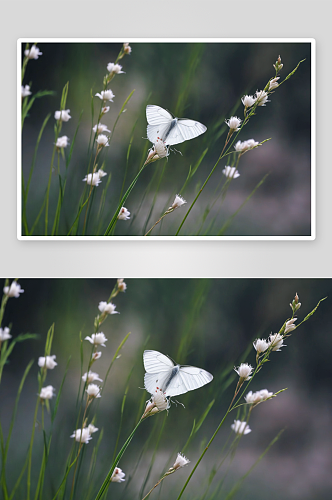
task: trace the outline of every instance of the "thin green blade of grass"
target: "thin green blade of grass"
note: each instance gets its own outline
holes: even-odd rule
[[[265,181],[266,179],[270,174],[266,174],[259,182],[248,196],[240,206],[227,220],[222,227],[218,233],[218,236],[222,236],[233,220],[247,203],[259,188]]]

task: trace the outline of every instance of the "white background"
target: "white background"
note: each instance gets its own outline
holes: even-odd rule
[[[153,1],[99,2],[70,0],[60,1],[25,2],[12,0],[3,10],[3,24],[1,34],[1,154],[0,211],[2,240],[0,266],[0,275],[18,277],[251,277],[326,277],[331,276],[331,202],[330,187],[332,179],[330,126],[331,62],[330,2],[289,0],[276,2],[256,1],[238,1],[234,2],[185,0],[162,2]],[[237,38],[241,37],[288,38],[315,38],[317,54],[317,80],[316,241],[76,241],[18,241],[16,235],[17,204],[16,199],[16,170],[17,158],[16,133],[16,41],[24,37],[41,37],[104,38],[121,37],[128,41],[135,37],[190,37]]]

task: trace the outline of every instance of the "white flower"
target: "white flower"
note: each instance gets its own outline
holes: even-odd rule
[[[253,393],[251,390],[245,397],[245,399],[248,404],[256,405],[261,402],[273,396],[273,392],[270,392],[265,389]]]
[[[98,306],[100,312],[110,314],[119,314],[117,313],[119,312],[115,311],[116,307],[117,306],[112,303],[108,303],[103,301],[101,301]]]
[[[180,195],[176,195],[173,203],[171,207],[171,208],[175,209],[182,206],[183,204],[187,203]]]
[[[126,220],[130,219],[130,212],[126,209],[128,208],[122,207],[119,213],[117,218],[120,220]]]
[[[121,469],[117,467],[114,470],[114,471],[111,478],[111,482],[123,482],[125,481],[124,476],[125,478],[125,473],[123,473],[122,469]]]
[[[252,105],[256,102],[256,98],[251,95],[246,95],[242,97],[241,100],[243,104],[246,108],[249,107],[254,106]]]
[[[246,141],[245,142],[247,146],[249,150],[250,149],[251,149],[257,146],[258,146],[259,142],[254,141],[256,140],[250,139]]]
[[[96,125],[92,128],[93,132],[99,134],[103,132],[106,132],[111,133],[110,129],[109,131],[107,127],[107,126],[100,123]]]
[[[124,291],[128,288],[127,287],[126,283],[125,283],[123,278],[119,279],[117,279],[117,284],[119,292],[126,292]]]
[[[88,394],[89,398],[99,398],[101,397],[100,392],[100,387],[95,384],[89,384],[86,390],[87,394]]]
[[[282,343],[284,339],[282,335],[278,333],[274,334],[271,333],[269,337],[269,341],[271,348],[272,346],[272,351],[278,351],[282,350],[280,348],[285,346],[286,345]]]
[[[31,48],[24,51],[24,55],[29,59],[38,59],[39,56],[43,54],[42,53],[36,45],[32,45]]]
[[[115,96],[111,90],[109,89],[110,90],[102,91],[100,92],[102,93],[96,93],[95,96],[97,96],[102,100],[106,101],[110,101],[113,102],[113,99]]]
[[[228,178],[234,178],[234,179],[240,176],[239,172],[237,171],[235,167],[225,166],[225,167],[222,171],[223,174]]]
[[[75,439],[78,442],[87,444],[91,439],[92,439],[90,434],[88,428],[85,428],[81,429],[76,429],[70,437]]]
[[[286,322],[284,334],[285,332],[285,334],[296,329],[296,325],[294,325],[294,322],[297,321],[297,318],[294,318]]]
[[[70,110],[71,109],[66,109],[68,110],[56,111],[54,117],[56,120],[60,120],[64,122],[66,122],[70,120],[71,118],[70,114],[69,116]]]
[[[240,420],[234,420],[234,424],[231,425],[231,427],[234,431],[236,434],[240,434],[245,435],[251,432],[251,430],[245,421],[241,422]]]
[[[94,186],[98,186],[101,182],[100,178],[98,173],[92,173],[94,174],[89,173],[91,174],[86,175],[84,179],[82,180],[87,182],[87,184]]]
[[[278,87],[279,83],[278,85],[277,80],[281,77],[277,77],[273,79],[272,79],[269,84],[269,91],[270,91]]]
[[[46,367],[48,369],[54,369],[57,364],[54,360],[56,357],[56,355],[52,355],[50,356],[46,356],[46,360],[45,357],[39,357],[38,362],[38,366],[42,368]]]
[[[30,87],[29,85],[25,85],[25,87],[21,86],[21,97],[24,98],[30,95],[31,95]]]
[[[229,120],[225,120],[225,122],[229,127],[232,131],[237,131],[241,129],[239,128],[242,121],[241,119],[235,116],[232,116]]]
[[[258,106],[265,106],[267,102],[271,102],[267,99],[268,97],[268,93],[263,90],[259,91],[257,90],[255,94],[256,99]]]
[[[152,400],[157,408],[158,408],[158,411],[163,411],[168,409],[169,407],[169,402],[165,396],[165,394],[159,389],[157,389],[152,397]]]
[[[258,146],[259,143],[253,140],[254,139],[250,139],[243,142],[239,141],[236,143],[234,147],[237,152],[243,152]]]
[[[258,354],[266,351],[267,350],[269,346],[269,342],[267,340],[263,339],[256,339],[253,344],[254,347]]]
[[[21,295],[19,294],[24,292],[24,291],[19,284],[15,281],[13,281],[10,286],[5,286],[3,290],[4,294],[5,294],[9,297],[13,297],[17,298]]]
[[[178,453],[176,460],[174,463],[172,468],[176,470],[177,469],[185,466],[190,462],[185,456],[180,453]]]
[[[94,354],[93,352],[92,359],[94,361],[95,361],[101,357],[102,353],[103,352],[95,352]]]
[[[55,145],[59,148],[64,148],[68,146],[69,142],[68,143],[69,139],[67,136],[61,136],[63,137],[58,137],[57,141]]]
[[[102,134],[99,134],[96,140],[97,144],[101,147],[105,147],[110,145],[108,143],[109,139],[106,135]]]
[[[248,381],[251,377],[250,375],[252,374],[253,368],[250,364],[246,363],[241,363],[236,369],[234,366],[234,369],[241,379],[243,379],[243,381]]]
[[[96,345],[100,345],[105,346],[105,342],[108,340],[105,336],[103,332],[99,332],[101,333],[92,334],[91,337],[88,336],[84,339],[87,340],[92,344]]]
[[[88,383],[89,384],[94,381],[97,380],[101,382],[102,382],[102,379],[100,379],[98,374],[94,372],[90,371],[86,373],[82,376],[83,381]]]
[[[169,154],[169,152],[167,146],[166,146],[164,141],[162,141],[158,136],[156,142],[154,145],[154,150],[157,155],[161,158],[167,157]]]
[[[122,70],[122,66],[118,64],[113,63],[109,63],[107,66],[107,70],[111,73],[117,74],[124,73]]]
[[[10,335],[10,329],[7,327],[3,328],[5,329],[0,328],[0,343],[9,339],[12,338],[12,335]]]
[[[53,386],[49,385],[49,386],[44,387],[41,389],[41,393],[39,395],[40,398],[43,399],[51,399],[54,395],[55,388]]]
[[[169,401],[166,397],[164,393],[157,387],[155,392],[151,397],[151,399],[147,404],[142,418],[169,409],[170,405]]]
[[[88,428],[87,428],[89,432],[90,436],[91,435],[99,430],[99,429],[92,424],[89,424]]]
[[[102,108],[101,113],[104,114],[108,113],[110,109],[110,107],[108,106],[106,106]]]
[[[132,49],[129,44],[129,42],[127,42],[123,44],[124,52],[126,54],[130,54],[132,50]]]

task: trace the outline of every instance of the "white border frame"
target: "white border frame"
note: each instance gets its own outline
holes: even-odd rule
[[[21,241],[36,241],[40,240],[51,241],[120,241],[151,241],[179,241],[237,241],[270,241],[311,241],[316,239],[316,40],[312,38],[188,38],[133,38],[129,36],[121,38],[37,38],[39,43],[122,43],[128,40],[132,43],[311,43],[311,49],[311,236],[305,236],[151,236],[147,238],[143,236],[27,236],[21,235],[22,219],[21,188],[22,184],[22,175],[21,160],[22,154],[21,125],[21,47],[23,43],[33,43],[37,41],[30,37],[17,39],[17,239]]]

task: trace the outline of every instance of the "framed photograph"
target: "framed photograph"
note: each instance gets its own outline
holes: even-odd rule
[[[331,490],[331,347],[331,279],[39,279],[1,280],[0,368],[1,490],[7,498],[27,499],[100,500],[108,496],[114,500],[152,499],[169,500],[250,498],[300,500],[329,499]]]
[[[313,240],[315,236],[315,41],[311,39],[113,39],[30,39],[18,39],[17,71],[18,199],[17,235],[19,239],[158,239],[238,239]]]

